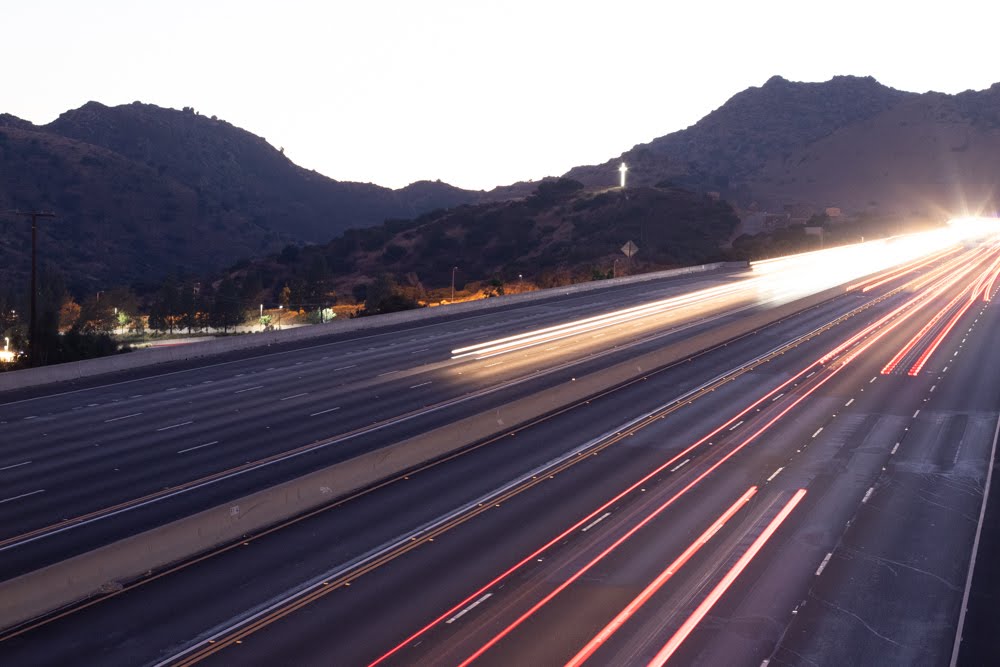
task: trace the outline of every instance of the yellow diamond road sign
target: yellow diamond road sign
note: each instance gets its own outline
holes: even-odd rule
[[[638,252],[639,248],[631,240],[625,243],[621,248],[621,250],[629,259],[633,256]]]

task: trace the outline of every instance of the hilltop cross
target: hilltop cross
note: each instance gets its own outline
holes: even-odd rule
[[[626,173],[628,169],[627,165],[623,161],[619,167],[620,175],[620,187],[624,189],[626,184]]]

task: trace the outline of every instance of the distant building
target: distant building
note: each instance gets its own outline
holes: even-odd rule
[[[825,210],[826,215],[832,220],[838,218],[842,216],[842,210],[838,207],[827,207]]]
[[[786,204],[783,208],[784,213],[788,216],[789,224],[804,224],[812,217],[815,212],[815,208],[807,204]]]

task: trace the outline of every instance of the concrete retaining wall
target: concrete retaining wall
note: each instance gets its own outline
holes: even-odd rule
[[[0,582],[0,628],[11,626],[47,612],[139,578],[146,573],[238,539],[357,490],[584,399],[617,384],[640,378],[647,373],[844,293],[842,286],[768,310],[753,314],[690,339],[678,341],[641,356],[485,412],[250,495],[222,507],[213,508],[5,582]]]
[[[205,358],[234,351],[313,339],[329,335],[364,331],[441,317],[493,309],[505,306],[543,300],[564,294],[581,293],[622,285],[651,281],[725,268],[747,267],[745,262],[720,262],[607,280],[587,282],[569,286],[431,308],[427,308],[364,318],[336,320],[327,324],[298,327],[286,330],[237,335],[191,344],[140,350],[126,354],[30,369],[0,373],[0,392],[73,380],[164,363]]]

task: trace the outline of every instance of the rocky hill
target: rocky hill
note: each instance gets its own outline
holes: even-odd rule
[[[1000,183],[1000,86],[955,95],[906,93],[882,85],[870,77],[839,76],[822,83],[796,83],[774,76],[763,85],[742,91],[693,126],[640,145],[600,165],[575,168],[565,175],[593,186],[615,183],[619,162],[628,163],[630,183],[651,184],[665,181],[718,192],[738,206],[780,209],[783,204],[805,204],[819,210],[833,205],[847,212],[877,211],[884,214],[955,215],[966,205],[996,207],[990,196]]]
[[[50,209],[60,216],[46,225],[42,238],[45,259],[59,266],[73,284],[91,288],[164,277],[167,272],[216,270],[238,258],[274,251],[289,242],[318,242],[330,239],[349,227],[375,225],[388,218],[411,217],[426,211],[481,199],[484,194],[461,190],[440,182],[418,182],[397,191],[364,183],[338,182],[297,166],[263,139],[219,119],[202,116],[190,109],[180,111],[137,103],[110,108],[93,101],[41,127],[6,114],[0,117],[0,212],[16,209]],[[22,275],[26,268],[26,239],[21,220],[0,214],[0,274],[5,278]]]
[[[452,268],[458,266],[459,288],[468,280],[516,281],[519,275],[537,285],[551,285],[613,272],[627,270],[627,260],[619,248],[630,239],[640,248],[631,268],[636,271],[722,260],[721,248],[739,222],[730,205],[693,192],[673,187],[588,190],[578,181],[563,179],[543,182],[525,199],[457,207],[407,220],[391,221],[378,226],[350,231],[324,245],[286,251],[242,265],[227,273],[245,286],[248,281],[267,292],[265,299],[273,299],[286,283],[295,291],[347,293],[385,272],[427,288],[442,288],[450,284]]]

